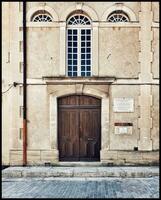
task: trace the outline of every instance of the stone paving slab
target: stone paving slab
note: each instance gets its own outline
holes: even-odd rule
[[[86,199],[91,198],[133,198],[131,199],[138,198],[159,198],[159,178],[157,175],[156,177],[144,178],[114,178],[105,177],[101,178],[99,177],[97,178],[93,177],[89,178],[73,177],[60,178],[56,177],[57,178],[50,177],[43,180],[39,180],[36,178],[19,178],[17,179],[13,178],[6,181],[2,181],[2,198],[61,198],[59,199],[68,198],[75,198],[73,199],[82,198]]]
[[[41,178],[50,177],[146,177],[159,176],[159,167],[44,167],[38,167],[32,166],[34,167],[10,167],[3,170],[2,171],[2,178],[12,178],[33,177],[43,177]]]

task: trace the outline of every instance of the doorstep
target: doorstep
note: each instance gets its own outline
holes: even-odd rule
[[[133,167],[129,166],[125,167],[98,167],[100,166],[96,167],[87,166],[83,167],[84,166],[78,167],[64,167],[50,166],[52,167],[46,166],[30,166],[32,167],[26,166],[28,167],[10,167],[3,170],[2,171],[2,178],[37,178],[58,177],[110,177],[135,178],[141,178],[146,177],[159,176],[159,167],[157,166],[143,167],[138,166]]]
[[[104,165],[100,162],[81,162],[83,161],[79,162],[66,162],[60,161],[62,162],[59,162],[57,166],[62,167],[60,166],[67,167],[99,167],[100,165],[100,167]]]

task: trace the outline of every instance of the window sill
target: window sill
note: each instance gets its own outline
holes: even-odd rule
[[[49,83],[56,84],[77,84],[75,83],[80,84],[84,83],[87,84],[110,84],[114,82],[116,78],[114,77],[106,77],[108,76],[104,77],[53,77],[45,76],[47,77],[42,77],[42,78],[46,83],[51,84]]]

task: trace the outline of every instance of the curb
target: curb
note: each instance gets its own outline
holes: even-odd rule
[[[155,176],[159,176],[159,168],[150,168],[152,167],[146,168],[119,168],[106,168],[108,167],[102,168],[97,168],[93,169],[89,168],[67,168],[50,168],[52,167],[46,168],[22,168],[18,169],[18,168],[11,167],[6,169],[2,170],[2,178],[39,178],[58,177],[106,177],[135,178],[146,178]]]

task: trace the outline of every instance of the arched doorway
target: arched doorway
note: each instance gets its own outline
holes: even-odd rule
[[[62,161],[100,161],[101,137],[101,100],[94,97],[82,95],[74,95],[58,98],[58,140],[59,160]]]

